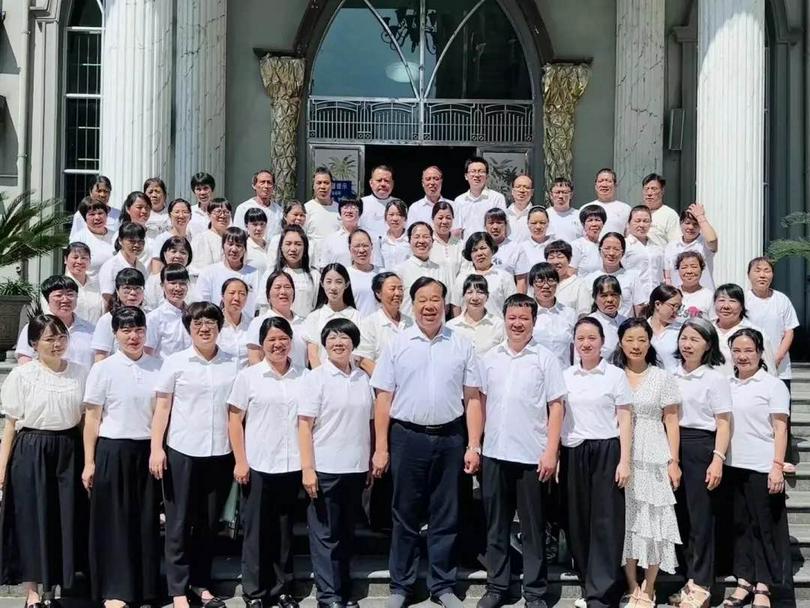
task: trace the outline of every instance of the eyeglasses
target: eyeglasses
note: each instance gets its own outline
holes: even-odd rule
[[[557,285],[559,281],[553,278],[537,278],[533,283],[534,286],[540,286],[545,284],[550,286],[553,285]]]
[[[211,215],[224,216],[228,216],[231,214],[229,210],[225,208],[216,208],[218,209],[211,210],[210,213]]]
[[[127,285],[117,288],[123,293],[134,294],[138,293],[143,292],[144,288],[141,286],[136,286]]]
[[[485,170],[470,170],[466,173],[469,175],[487,175],[487,171]]]
[[[190,324],[193,328],[197,329],[206,328],[211,328],[218,327],[218,323],[216,320],[204,318],[205,319],[196,319],[192,320]]]

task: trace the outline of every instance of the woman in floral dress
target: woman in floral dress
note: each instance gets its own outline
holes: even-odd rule
[[[675,500],[673,490],[680,482],[681,473],[678,462],[679,444],[678,407],[680,396],[674,379],[664,370],[656,366],[657,355],[650,343],[654,333],[645,319],[633,318],[623,322],[618,331],[619,345],[614,355],[614,364],[625,370],[633,396],[632,411],[633,418],[632,473],[625,492],[625,536],[623,558],[630,595],[628,606],[632,608],[652,608],[655,604],[654,583],[660,569],[674,574],[676,564],[675,545],[681,542],[674,508]],[[644,579],[639,585],[636,571],[639,566],[645,570]]]

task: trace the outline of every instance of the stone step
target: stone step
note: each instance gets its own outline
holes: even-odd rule
[[[810,491],[802,491],[789,489],[787,493],[787,499],[786,503],[788,512],[788,520],[791,527],[798,524],[810,524]]]
[[[785,476],[787,488],[788,491],[810,491],[810,462],[798,462],[796,474]]]

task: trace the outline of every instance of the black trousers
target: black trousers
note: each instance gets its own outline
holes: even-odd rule
[[[624,491],[616,486],[615,475],[620,458],[620,446],[618,438],[602,440],[587,440],[575,447],[563,449],[561,466],[566,479],[568,509],[570,549],[576,566],[584,580],[584,595],[588,608],[618,607],[624,587],[625,581],[621,568],[625,529],[625,504]]]
[[[527,602],[542,599],[547,590],[547,565],[545,561],[545,525],[544,488],[538,477],[537,466],[489,458],[484,458],[482,468],[482,494],[487,526],[487,589],[501,595],[507,594],[511,578],[510,533],[514,514],[517,509],[522,535],[523,557],[523,595]]]
[[[350,566],[354,536],[355,515],[359,509],[367,473],[333,474],[318,472],[318,495],[307,507],[307,520],[309,531],[309,546],[317,591],[316,596],[320,603],[345,602],[351,596]]]
[[[456,547],[459,517],[459,484],[462,473],[465,447],[463,418],[459,418],[440,434],[428,434],[393,420],[390,433],[391,468],[393,483],[393,497],[392,514],[393,526],[389,565],[392,593],[408,596],[413,589],[417,576],[420,528],[424,523],[428,523],[427,546],[429,565],[427,579],[428,590],[435,597],[452,590],[456,582]]]
[[[220,515],[232,484],[234,463],[232,454],[209,457],[191,457],[167,447],[166,451],[168,464],[163,481],[164,504],[166,517],[165,536],[165,553],[167,588],[170,597],[185,595],[189,586],[209,588],[210,584],[211,568],[213,557],[213,542],[217,529]]]
[[[149,470],[150,440],[115,439],[99,438],[96,449],[96,467],[90,502],[90,515],[89,554],[92,596],[97,600],[116,599],[132,604],[160,597],[159,571],[160,561],[159,486]]]
[[[708,490],[705,481],[706,471],[712,461],[715,442],[715,433],[703,430],[680,427],[680,464],[682,472],[682,482],[676,493],[676,514],[683,544],[679,553],[687,579],[693,579],[696,584],[707,589],[712,586],[714,579],[715,545],[715,531],[718,495]]]
[[[734,575],[752,583],[761,583],[770,587],[792,581],[790,566],[791,560],[784,493],[769,494],[767,484],[768,474],[732,467],[725,467],[726,482],[732,487],[734,502]]]
[[[251,469],[249,483],[242,487],[242,499],[241,512],[244,535],[242,549],[242,578],[243,596],[248,599],[274,598],[285,592],[293,576],[293,516],[296,499],[301,488],[301,471],[274,474],[264,473]]]

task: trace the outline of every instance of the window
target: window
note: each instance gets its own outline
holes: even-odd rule
[[[100,132],[102,15],[96,0],[76,0],[65,33],[64,100],[64,135],[63,180],[62,191],[65,202],[66,211],[75,211],[80,201],[88,192],[90,182],[99,171],[100,163]]]

